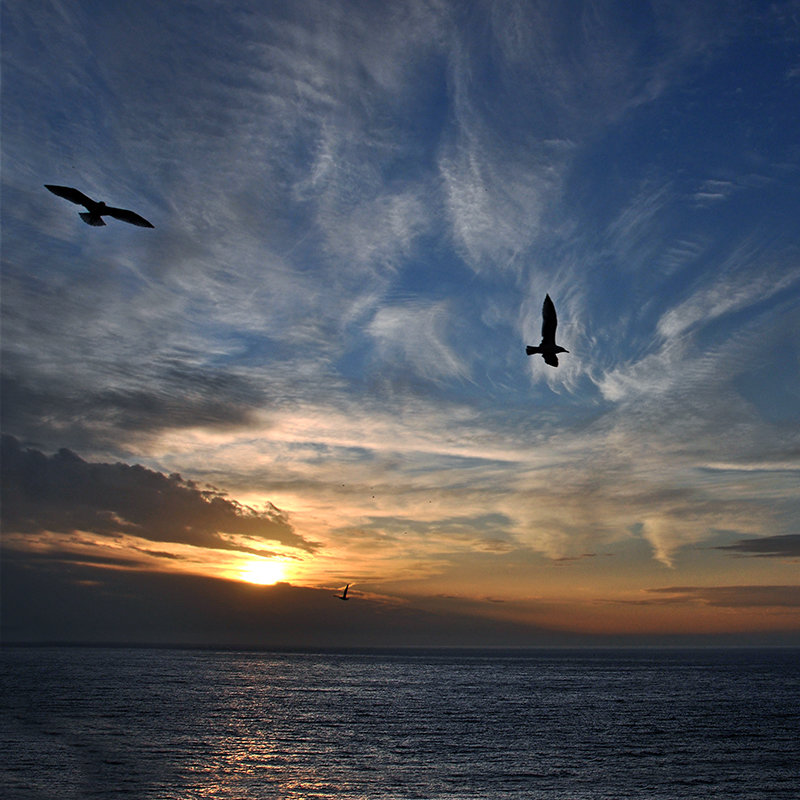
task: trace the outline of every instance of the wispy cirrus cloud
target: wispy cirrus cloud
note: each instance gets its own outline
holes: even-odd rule
[[[751,242],[742,242],[718,267],[717,276],[712,283],[697,290],[687,299],[663,315],[658,324],[658,333],[666,340],[674,339],[697,325],[710,325],[723,316],[768,300],[800,280],[800,271],[796,268],[787,270],[784,264],[777,263],[762,265],[758,276],[746,275],[756,261],[763,257],[759,251]]]
[[[695,203],[699,206],[706,206],[727,200],[737,188],[735,183],[729,180],[707,179],[700,184],[694,194]]]
[[[800,275],[795,267],[787,267],[782,257],[764,253],[744,242],[720,267],[715,277],[664,312],[656,324],[661,345],[631,363],[607,371],[597,382],[603,396],[615,401],[650,393],[662,397],[674,389],[689,400],[698,393],[699,384],[710,386],[729,382],[737,363],[747,363],[770,348],[770,338],[776,322],[782,328],[789,324],[789,308],[780,298],[781,293],[798,283]],[[714,326],[747,308],[753,312],[746,324],[747,328],[722,339],[714,334]],[[756,262],[766,257],[774,262],[770,265],[761,264],[758,275],[752,278],[746,275]]]
[[[446,302],[427,303],[411,302],[402,305],[384,306],[377,311],[366,331],[374,338],[382,364],[397,364],[399,358],[418,377],[434,381],[454,378],[465,379],[469,378],[469,367],[462,357],[448,342],[450,311]]]

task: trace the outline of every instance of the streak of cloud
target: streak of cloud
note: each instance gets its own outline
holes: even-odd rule
[[[385,306],[378,311],[368,327],[368,331],[375,339],[379,355],[384,363],[396,362],[399,357],[419,377],[434,381],[453,378],[469,378],[469,368],[460,355],[447,342],[447,327],[450,315],[446,303],[423,304],[419,303],[409,303],[402,306]]]
[[[647,591],[655,597],[652,601],[644,599],[643,603],[672,604],[697,603],[725,608],[782,608],[791,609],[800,608],[800,586],[792,585],[744,585],[740,586],[722,586],[700,587],[684,586],[666,587]]]
[[[769,536],[753,539],[744,539],[733,544],[721,546],[716,549],[730,552],[736,555],[769,558],[800,558],[800,534],[787,534],[775,536]]]

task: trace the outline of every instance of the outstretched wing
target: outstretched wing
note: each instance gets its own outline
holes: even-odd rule
[[[88,208],[95,203],[90,198],[75,188],[56,185],[43,185],[50,191],[56,195],[76,204],[83,205]]]
[[[544,301],[542,311],[543,318],[542,329],[542,343],[555,346],[555,340],[557,324],[557,317],[554,305],[548,293]]]
[[[133,211],[111,207],[106,207],[103,213],[125,222],[142,227],[152,228],[156,227],[147,220]]]

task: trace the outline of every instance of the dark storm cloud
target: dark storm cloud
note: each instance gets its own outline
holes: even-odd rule
[[[728,551],[745,556],[787,558],[800,558],[800,534],[788,534],[741,540],[733,544],[721,546],[714,549]]]
[[[654,597],[639,601],[634,601],[635,604],[650,605],[666,605],[690,603],[699,603],[715,607],[732,608],[775,607],[800,608],[800,586],[782,585],[746,585],[740,586],[696,587],[688,586],[668,587],[646,590]]]
[[[227,498],[215,489],[202,489],[195,483],[175,474],[167,476],[138,465],[87,462],[66,448],[49,457],[36,449],[24,449],[13,436],[2,436],[2,489],[4,528],[7,532],[31,533],[45,531],[69,533],[78,529],[107,537],[124,533],[156,542],[172,542],[217,549],[262,552],[228,541],[223,534],[240,535],[254,540],[275,542],[313,552],[316,546],[295,532],[283,512],[271,505],[264,511],[257,511]]]

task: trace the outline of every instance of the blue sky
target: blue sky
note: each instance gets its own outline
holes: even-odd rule
[[[231,579],[257,554],[283,565],[285,582],[325,595],[347,582],[368,607],[457,614],[558,631],[673,634],[697,619],[698,632],[776,632],[797,638],[800,495],[800,129],[800,3],[700,2],[453,2],[119,3],[6,0],[2,10],[3,430],[14,448],[55,475],[71,462],[53,456],[64,447],[101,476],[112,470],[130,480],[125,501],[85,495],[81,525],[69,491],[39,496],[16,474],[6,499],[5,562],[24,576],[43,569],[75,587],[77,563],[113,596],[116,572]],[[44,190],[43,183],[68,185],[149,218],[157,229],[84,226],[74,206]],[[139,480],[166,481],[194,510],[177,535],[141,509],[153,501]],[[542,300],[549,292],[559,313],[558,341],[569,350],[556,370],[524,352],[540,338]],[[8,623],[22,637],[39,622]],[[226,513],[214,518],[210,490]]]

